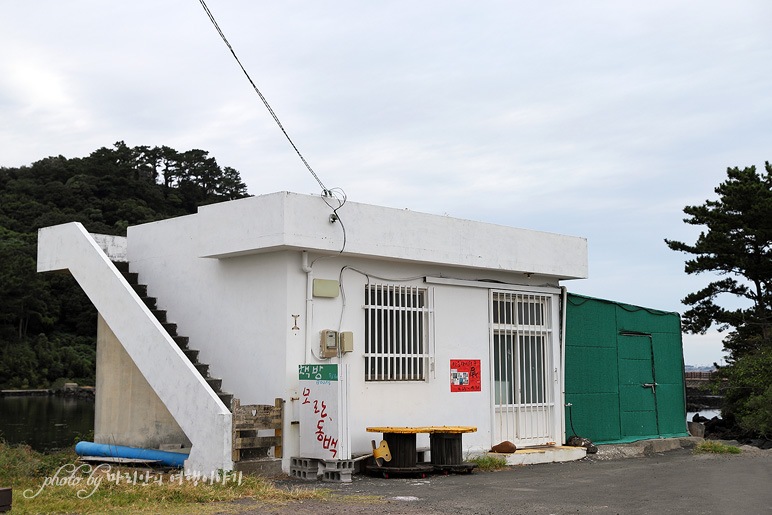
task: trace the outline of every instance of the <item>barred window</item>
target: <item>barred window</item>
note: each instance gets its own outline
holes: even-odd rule
[[[428,290],[412,286],[402,286],[379,284],[373,284],[365,286],[365,381],[426,381],[430,355],[430,341],[432,306]]]
[[[495,399],[496,405],[522,405],[541,404],[546,402],[546,393],[547,371],[551,368],[547,344],[550,338],[551,326],[549,318],[550,296],[516,294],[499,292],[493,294],[491,315],[493,344]]]

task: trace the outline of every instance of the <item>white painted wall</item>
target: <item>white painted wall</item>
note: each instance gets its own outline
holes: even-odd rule
[[[222,389],[235,395],[244,404],[273,404],[275,397],[284,397],[284,376],[288,331],[291,326],[286,304],[288,256],[281,252],[219,260],[199,258],[197,253],[198,231],[196,216],[188,216],[128,228],[130,271],[138,272],[140,283],[147,284],[149,295],[157,297],[159,308],[167,310],[168,321],[178,324],[178,334],[190,337],[189,348],[200,350],[199,361],[210,364],[210,376],[223,379]]]
[[[486,280],[536,287],[557,287],[559,279],[587,277],[587,248],[583,239],[350,203],[340,213],[346,224],[348,239],[344,255],[336,255],[342,244],[341,225],[329,223],[330,210],[319,197],[280,193],[201,207],[199,214],[128,228],[128,257],[133,269],[183,335],[191,337],[190,346],[201,351],[200,360],[209,363],[212,376],[223,378],[223,388],[247,403],[273,404],[275,396],[286,399],[284,457],[298,455],[297,408],[297,365],[314,361],[306,349],[307,275],[302,269],[302,250],[308,250],[314,278],[338,280],[342,266],[353,266],[375,276],[394,278],[438,276],[475,281]],[[428,381],[419,383],[364,383],[364,276],[349,270],[342,275],[347,301],[340,330],[354,332],[355,350],[341,359],[351,365],[351,432],[353,452],[367,452],[370,440],[380,436],[364,432],[366,427],[388,425],[474,425],[479,432],[464,436],[464,447],[471,451],[483,451],[491,446],[489,363],[488,289],[451,285],[425,285],[420,277],[407,283],[434,289],[435,311],[435,370]],[[480,359],[483,376],[481,392],[450,393],[450,359]],[[338,329],[342,306],[342,297],[312,299],[310,342],[316,349],[321,329]],[[419,445],[428,445],[428,436],[419,437]],[[295,331],[293,315],[299,315]]]
[[[337,212],[345,224],[347,236],[346,250],[348,254],[385,259],[440,264],[460,267],[534,273],[567,279],[587,277],[587,243],[585,238],[554,234],[371,205],[348,202]],[[341,224],[329,222],[330,209],[321,197],[283,192],[199,207],[199,255],[219,258],[288,248],[336,252],[342,248],[343,236]]]
[[[342,283],[346,294],[346,306],[340,330],[354,332],[354,352],[344,354],[340,362],[351,365],[351,432],[353,453],[366,452],[370,446],[370,440],[381,438],[378,434],[367,433],[365,428],[376,426],[476,426],[479,431],[463,436],[465,450],[473,452],[488,450],[491,445],[490,341],[489,336],[489,288],[425,284],[422,278],[406,281],[385,281],[372,277],[371,282],[404,284],[434,289],[435,327],[435,370],[426,382],[364,382],[364,295],[367,277],[348,269],[343,275]],[[521,274],[472,270],[372,260],[342,256],[318,261],[314,267],[314,277],[337,280],[342,266],[351,266],[375,276],[395,279],[429,275],[471,280],[490,280],[519,284],[526,292],[529,287],[556,286],[556,282],[537,276],[527,278]],[[450,363],[451,359],[481,359],[482,384],[480,392],[450,392]],[[312,342],[318,345],[320,331],[324,329],[338,329],[343,298],[314,298]],[[418,444],[428,446],[428,435],[419,435]],[[288,373],[288,384],[292,385],[297,377]],[[552,305],[558,306],[556,296]]]
[[[125,262],[127,259],[127,238],[119,236],[91,233],[90,234],[91,236],[97,244],[112,262]]]

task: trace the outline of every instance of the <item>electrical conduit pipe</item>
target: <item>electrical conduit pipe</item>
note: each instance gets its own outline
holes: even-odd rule
[[[311,337],[313,305],[313,283],[312,268],[309,264],[308,259],[308,251],[302,251],[302,271],[306,273],[307,277],[306,292],[306,306],[305,329],[305,348],[304,355],[305,363],[310,363],[309,353],[311,342]]]

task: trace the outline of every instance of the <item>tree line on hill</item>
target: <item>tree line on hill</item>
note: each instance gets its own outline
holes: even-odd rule
[[[124,236],[128,226],[194,213],[198,206],[249,196],[237,170],[221,166],[205,151],[197,149],[180,152],[169,147],[128,146],[122,141],[109,148],[103,147],[82,158],[49,157],[21,167],[0,167],[0,389],[47,388],[68,381],[94,385],[95,367],[96,311],[75,281],[68,274],[40,274],[36,272],[37,232],[39,228],[74,221],[82,223],[89,232]]]

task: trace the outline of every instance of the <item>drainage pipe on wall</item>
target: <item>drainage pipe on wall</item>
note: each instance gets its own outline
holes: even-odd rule
[[[304,359],[306,363],[310,363],[309,355],[309,351],[311,343],[312,317],[313,309],[313,283],[312,268],[309,264],[308,257],[308,251],[302,251],[302,271],[306,273],[307,278],[306,287],[306,305],[305,328],[305,342]]]
[[[561,355],[560,371],[561,389],[561,408],[563,411],[563,415],[561,416],[562,424],[562,433],[564,437],[566,432],[565,417],[565,405],[566,401],[565,396],[565,370],[566,366],[565,362],[566,348],[566,329],[567,307],[567,289],[565,286],[561,286],[562,309],[561,318],[561,331],[560,335]]]
[[[185,460],[189,457],[189,454],[173,452],[113,445],[81,441],[76,445],[75,450],[78,455],[87,456],[140,459],[151,460],[157,460],[160,464],[172,467],[182,468]]]

